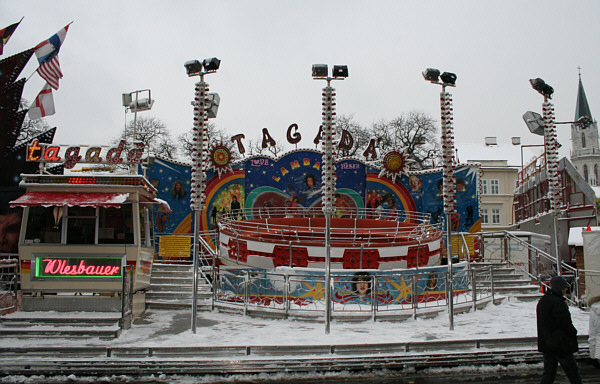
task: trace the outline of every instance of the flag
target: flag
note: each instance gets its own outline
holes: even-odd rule
[[[47,116],[55,114],[54,102],[52,92],[52,88],[47,84],[46,84],[36,98],[33,105],[29,108],[28,114],[31,120],[38,119]]]
[[[20,21],[5,28],[1,30],[0,31],[0,56],[3,52],[3,48],[6,44],[18,26],[22,20],[23,18]]]
[[[58,56],[59,51],[64,40],[69,26],[69,24],[48,39],[42,42],[35,47],[35,53],[40,66],[37,70],[41,77],[54,89],[58,89],[59,83],[59,79],[63,77],[60,67]]]

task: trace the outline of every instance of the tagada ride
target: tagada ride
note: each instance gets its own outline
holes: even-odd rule
[[[415,212],[362,209],[354,209],[334,212],[330,227],[330,265],[332,269],[346,270],[351,269],[391,270],[440,265],[442,256],[442,232],[441,223],[431,224],[428,214]],[[287,208],[272,208],[267,211],[257,210],[239,210],[221,214],[218,221],[219,228],[218,243],[221,262],[226,265],[269,269],[279,267],[326,268],[326,220],[321,209]]]

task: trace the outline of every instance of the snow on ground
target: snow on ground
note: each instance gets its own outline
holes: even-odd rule
[[[496,305],[488,304],[483,310],[454,315],[454,330],[449,330],[449,316],[446,311],[431,319],[416,318],[398,322],[335,322],[331,323],[329,335],[325,333],[325,324],[321,322],[305,322],[292,320],[255,318],[241,315],[215,312],[198,312],[196,335],[191,330],[191,310],[148,310],[143,318],[135,322],[129,330],[125,330],[118,339],[110,340],[91,339],[75,340],[64,340],[32,338],[3,339],[3,344],[20,347],[49,345],[72,346],[92,345],[117,347],[216,346],[289,345],[326,345],[406,342],[481,339],[536,337],[536,301],[527,302],[514,299],[504,299],[503,303]],[[588,335],[588,313],[572,306],[570,310],[574,325],[580,335]],[[52,312],[46,316],[61,316],[61,312]]]
[[[119,347],[188,346],[325,345],[380,343],[400,343],[404,342],[531,337],[536,337],[536,301],[524,302],[514,299],[504,299],[500,305],[488,304],[484,310],[454,315],[454,330],[449,330],[449,318],[447,311],[432,319],[412,319],[399,322],[372,322],[346,323],[332,322],[329,334],[325,334],[325,324],[320,323],[255,318],[216,312],[198,312],[197,333],[193,334],[190,328],[192,313],[188,310],[150,310],[128,330],[124,331],[118,339],[112,340],[87,339],[81,340],[33,339],[3,339],[3,344],[17,347],[64,346],[89,346],[93,345]],[[246,375],[231,375],[223,377],[206,376],[152,375],[141,377],[122,375],[98,377],[90,376],[9,376],[0,379],[1,383],[37,384],[66,383],[167,383],[171,384],[226,383],[332,382],[337,383],[411,383],[410,372],[382,370],[365,374],[344,372],[308,373],[289,373]],[[482,375],[486,373],[501,375],[522,375],[533,372],[534,377],[531,382],[539,380],[534,374],[542,370],[540,363],[535,365],[517,364],[506,367],[501,366],[479,367],[458,367],[449,369],[429,370],[429,377],[458,375],[463,380],[469,376],[482,377],[482,382],[486,382]],[[570,310],[574,324],[580,334],[588,334],[588,313],[572,306]],[[52,317],[74,315],[54,312],[45,314]],[[441,381],[417,379],[424,383]]]

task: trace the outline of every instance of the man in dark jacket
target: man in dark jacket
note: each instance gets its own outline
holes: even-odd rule
[[[577,331],[572,322],[569,310],[564,297],[568,288],[567,282],[561,277],[555,276],[550,281],[550,289],[539,301],[537,307],[538,350],[543,353],[544,365],[544,370],[542,375],[541,384],[553,383],[556,376],[558,363],[560,363],[571,383],[582,383],[576,362],[573,353],[578,351]]]

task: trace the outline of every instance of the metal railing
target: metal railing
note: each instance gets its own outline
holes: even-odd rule
[[[249,238],[259,241],[279,241],[299,243],[324,244],[325,240],[325,220],[321,210],[316,208],[269,208],[268,212],[255,209],[243,209],[222,213],[218,215],[219,230],[235,238]],[[388,210],[380,212],[372,209],[353,209],[347,208],[348,215],[339,216],[350,220],[336,221],[338,217],[334,215],[331,237],[332,245],[339,243],[345,243],[369,245],[386,244],[404,241],[416,240],[421,241],[431,238],[441,237],[442,223],[431,224],[429,214],[417,212]],[[272,219],[295,219],[289,221]],[[360,219],[373,219],[365,222]]]
[[[528,278],[534,283],[539,284],[542,290],[549,289],[549,282],[552,276],[556,276],[558,269],[556,261],[556,257],[537,247],[515,233],[507,231],[483,232],[471,235],[479,238],[481,246],[481,260],[487,262],[506,263]],[[567,298],[570,304],[580,307],[586,305],[584,286],[581,281],[583,272],[561,260],[561,274],[569,285],[569,291]],[[496,238],[499,242],[494,249],[486,248],[486,239]]]
[[[19,310],[19,269],[18,254],[3,254],[0,260],[0,315],[4,315]]]
[[[493,271],[491,267],[472,269],[467,262],[454,265],[451,281],[446,267],[425,268],[412,270],[365,272],[358,273],[338,272],[334,273],[332,281],[332,314],[333,318],[361,320],[417,317],[428,313],[445,311],[449,305],[449,282],[452,281],[453,294],[453,304],[476,310],[478,305],[494,299],[492,279]],[[272,272],[268,270],[257,269],[221,268],[217,276],[215,297],[216,305],[234,309],[244,314],[254,313],[285,318],[316,319],[322,317],[326,306],[324,293],[325,275],[316,271],[299,273],[292,270]],[[359,288],[358,283],[364,283],[366,287]]]

